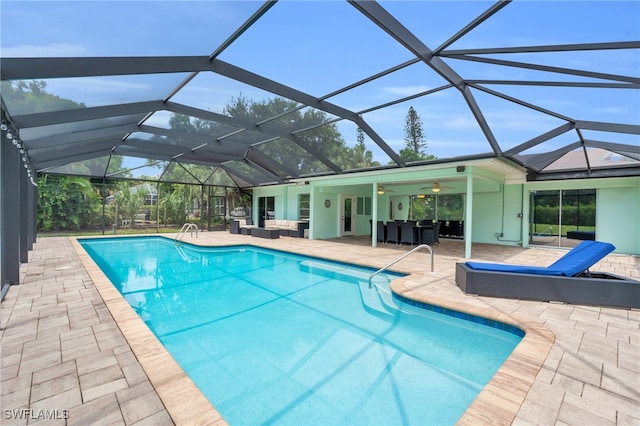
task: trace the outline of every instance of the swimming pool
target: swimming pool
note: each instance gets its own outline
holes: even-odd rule
[[[453,311],[442,313],[405,304],[374,288],[368,289],[368,276],[374,271],[314,258],[247,246],[204,248],[183,244],[177,249],[172,240],[157,237],[79,240],[87,251],[208,398],[231,424],[453,424],[520,341],[522,333],[509,327],[505,330],[458,318]],[[382,287],[398,275],[380,275],[374,279]]]

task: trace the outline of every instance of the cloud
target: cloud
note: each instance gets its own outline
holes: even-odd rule
[[[71,57],[88,56],[89,50],[82,45],[61,43],[53,43],[55,44],[43,45],[21,45],[13,47],[2,47],[2,57]]]
[[[209,87],[205,85],[196,85],[192,83],[188,85],[172,99],[177,102],[195,106],[199,108],[214,112],[221,113],[224,109],[232,100],[242,96],[254,100],[261,100],[265,97],[256,98],[235,88],[215,86]]]
[[[603,114],[620,115],[628,113],[628,109],[624,107],[608,106],[610,107],[595,107],[594,110],[595,111]]]
[[[130,102],[141,100],[153,99],[157,97],[150,93],[151,87],[151,83],[129,77],[64,78],[47,80],[47,91],[52,94],[80,103],[84,103],[87,107],[118,103],[123,102],[123,97]]]
[[[47,87],[56,91],[64,92],[77,90],[78,85],[82,87],[80,93],[112,93],[116,92],[123,93],[134,91],[140,92],[150,90],[150,84],[140,81],[127,81],[116,77],[106,78],[80,77],[82,78],[64,79],[53,79],[48,81]]]
[[[498,110],[485,111],[484,114],[491,128],[496,129],[508,129],[522,131],[526,130],[544,132],[565,123],[563,121],[545,114],[532,111],[516,110],[506,110],[502,109]]]
[[[438,139],[430,139],[428,142],[428,149],[429,153],[433,153],[431,151],[439,150],[443,153],[448,153],[448,155],[453,155],[453,153],[458,153],[462,150],[469,152],[475,152],[482,151],[489,148],[488,142],[484,139],[480,140],[462,140],[450,139],[446,140]]]

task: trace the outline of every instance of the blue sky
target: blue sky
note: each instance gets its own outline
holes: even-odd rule
[[[260,6],[261,2],[80,1],[59,2],[1,1],[1,57],[56,56],[125,56],[208,55]],[[410,53],[344,1],[281,1],[218,58],[316,96],[323,96],[349,84],[412,58]],[[640,40],[640,2],[634,1],[514,1],[448,49],[625,41]],[[421,116],[428,145],[427,152],[442,157],[488,152],[489,147],[458,90],[450,89],[362,116],[385,141],[398,151],[404,144],[403,123],[409,106],[413,106]],[[640,95],[638,90],[528,87],[495,85],[491,88],[579,120],[608,121],[640,125]],[[380,3],[432,50],[494,3],[481,1],[389,1]],[[49,91],[89,106],[164,98],[186,75],[48,80]],[[421,62],[408,68],[327,100],[356,112],[445,84],[444,80]],[[562,121],[475,90],[473,93],[498,141],[507,149],[560,125]],[[640,52],[619,51],[502,55],[504,59],[639,77]],[[201,74],[172,100],[220,113],[231,97],[243,96],[260,100],[274,96],[218,76]],[[489,65],[451,59],[446,62],[465,78],[490,79],[528,79],[562,81],[592,81],[586,78]],[[638,137],[586,131],[585,138],[639,144]],[[348,144],[355,143],[355,126],[350,123],[338,124]],[[535,149],[548,150],[577,137],[572,133]],[[366,141],[379,160],[386,162],[386,157],[370,140]],[[166,115],[159,114],[151,123],[166,126]]]

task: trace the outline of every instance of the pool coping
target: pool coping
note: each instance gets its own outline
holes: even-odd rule
[[[390,286],[394,292],[405,298],[426,304],[433,305],[504,323],[518,328],[524,331],[525,335],[507,359],[459,419],[456,425],[470,425],[487,424],[498,425],[503,424],[507,425],[512,423],[525,399],[530,388],[543,365],[555,341],[555,336],[551,330],[538,323],[518,318],[503,312],[464,303],[426,295],[417,291],[420,285],[411,275],[393,281]]]
[[[523,330],[525,335],[511,354],[458,420],[458,425],[493,424],[511,424],[516,416],[555,341],[555,335],[547,327],[535,322],[521,319],[496,310],[428,295],[419,291],[427,275],[414,272],[391,282],[393,292],[407,299],[505,323]],[[79,243],[80,237],[69,237],[71,244],[88,274],[172,419],[178,425],[186,424],[193,425],[205,424],[226,425],[226,421],[179,365]],[[203,247],[215,247],[215,245],[188,242]],[[262,248],[266,246],[248,243],[247,245]],[[367,268],[373,266],[361,264]]]
[[[227,423],[222,416],[188,376],[135,311],[133,309],[81,245],[76,237],[69,237],[70,241],[81,262],[105,303],[118,327],[121,331],[157,393],[170,416],[176,425],[226,425]]]

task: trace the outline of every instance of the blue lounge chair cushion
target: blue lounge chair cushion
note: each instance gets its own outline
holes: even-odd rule
[[[519,273],[542,275],[565,276],[575,276],[583,272],[610,253],[615,250],[615,246],[609,243],[597,241],[583,241],[574,248],[548,267],[542,267],[485,263],[471,262],[466,262],[466,265],[471,268],[477,270]]]
[[[575,276],[586,270],[610,253],[615,250],[615,246],[609,243],[596,241],[583,241],[562,257],[547,268],[554,269],[563,271],[563,275],[568,276]]]
[[[546,275],[561,276],[563,272],[556,270],[551,270],[544,267],[517,265],[498,264],[492,263],[470,262],[466,262],[466,265],[472,269],[476,270],[500,272],[519,273],[527,274]]]

